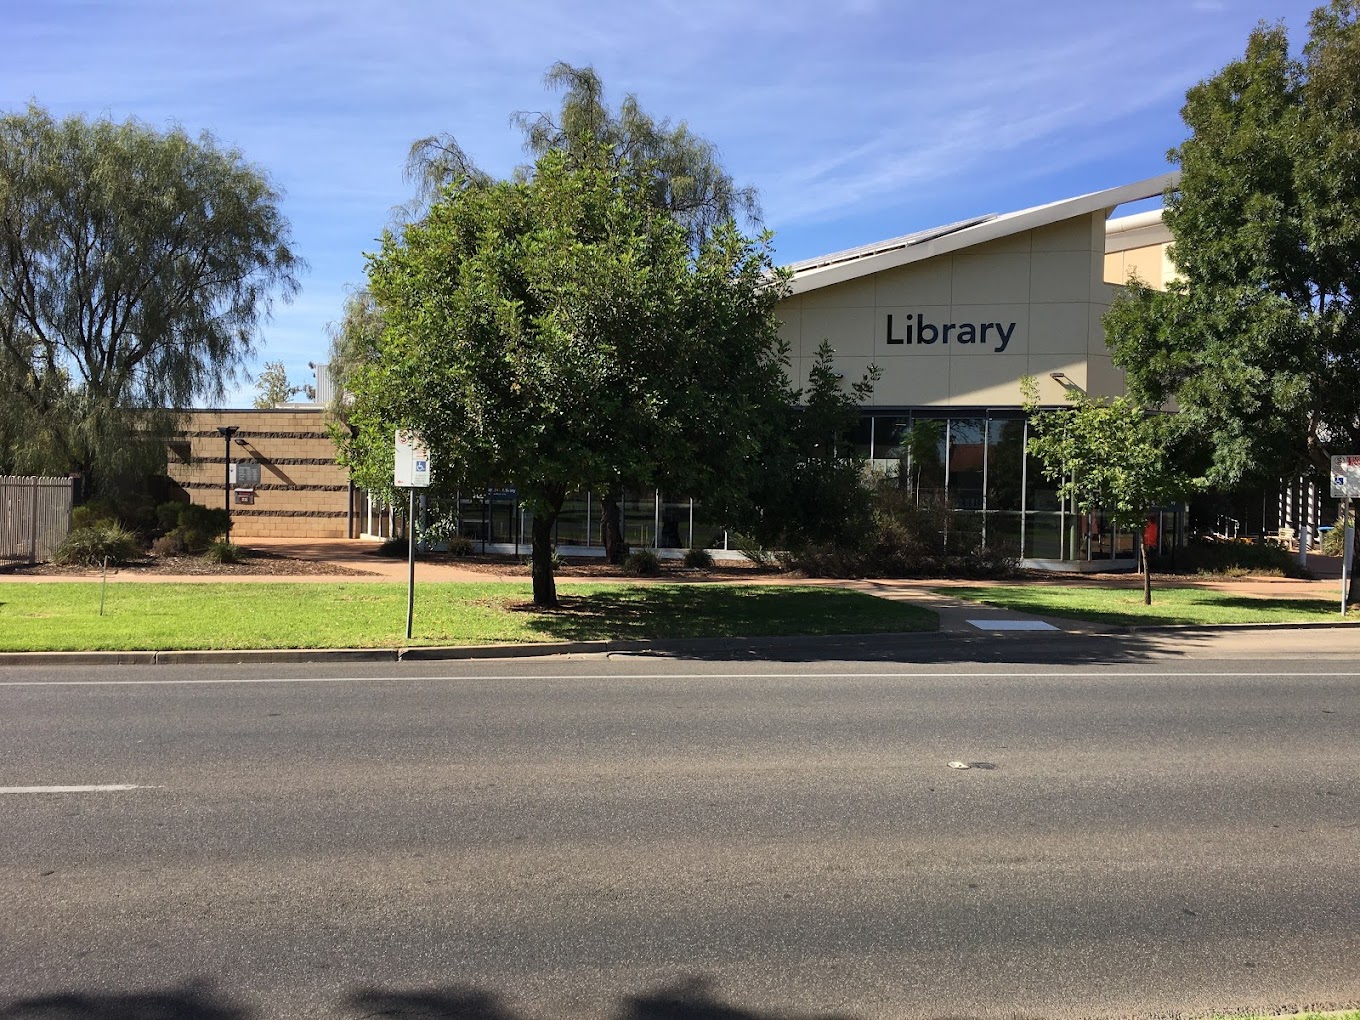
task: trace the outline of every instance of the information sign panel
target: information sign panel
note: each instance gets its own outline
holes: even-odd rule
[[[1360,455],[1338,455],[1331,458],[1331,498],[1360,498]]]
[[[431,469],[428,449],[422,439],[413,433],[397,430],[395,438],[394,486],[401,488],[428,487],[431,483]]]

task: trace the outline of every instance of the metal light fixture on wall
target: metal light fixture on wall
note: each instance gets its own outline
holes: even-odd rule
[[[239,429],[237,425],[217,426],[217,431],[224,437],[224,506],[229,515],[231,507],[231,448],[232,438]]]

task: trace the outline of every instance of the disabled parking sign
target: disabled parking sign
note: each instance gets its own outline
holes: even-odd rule
[[[1360,498],[1360,455],[1338,455],[1331,458],[1331,498]]]
[[[399,488],[428,487],[431,483],[431,474],[428,450],[423,440],[414,433],[398,430],[395,436],[394,477],[394,485]]]

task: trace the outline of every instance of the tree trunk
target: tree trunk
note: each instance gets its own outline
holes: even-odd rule
[[[622,563],[627,551],[624,541],[621,519],[622,484],[613,484],[603,498],[601,525],[601,535],[604,548],[606,561],[616,565]]]
[[[1152,605],[1150,565],[1144,529],[1139,529],[1137,533],[1138,547],[1142,573],[1143,591],[1143,603],[1148,606]]]
[[[547,608],[558,607],[552,558],[553,554],[552,535],[558,512],[554,511],[550,513],[534,512],[532,524],[532,575],[533,601],[536,606]]]

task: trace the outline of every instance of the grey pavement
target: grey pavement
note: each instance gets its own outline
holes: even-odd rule
[[[0,793],[0,1017],[191,1016],[201,1020],[341,1016],[699,1020],[800,1017],[1124,1017],[1360,1003],[1360,655],[1347,632],[1201,634],[1173,642],[1155,634],[992,637],[969,642],[977,662],[903,664],[870,647],[839,661],[752,661],[707,655],[584,655],[541,662],[0,669],[0,788],[135,786],[82,792]]]

